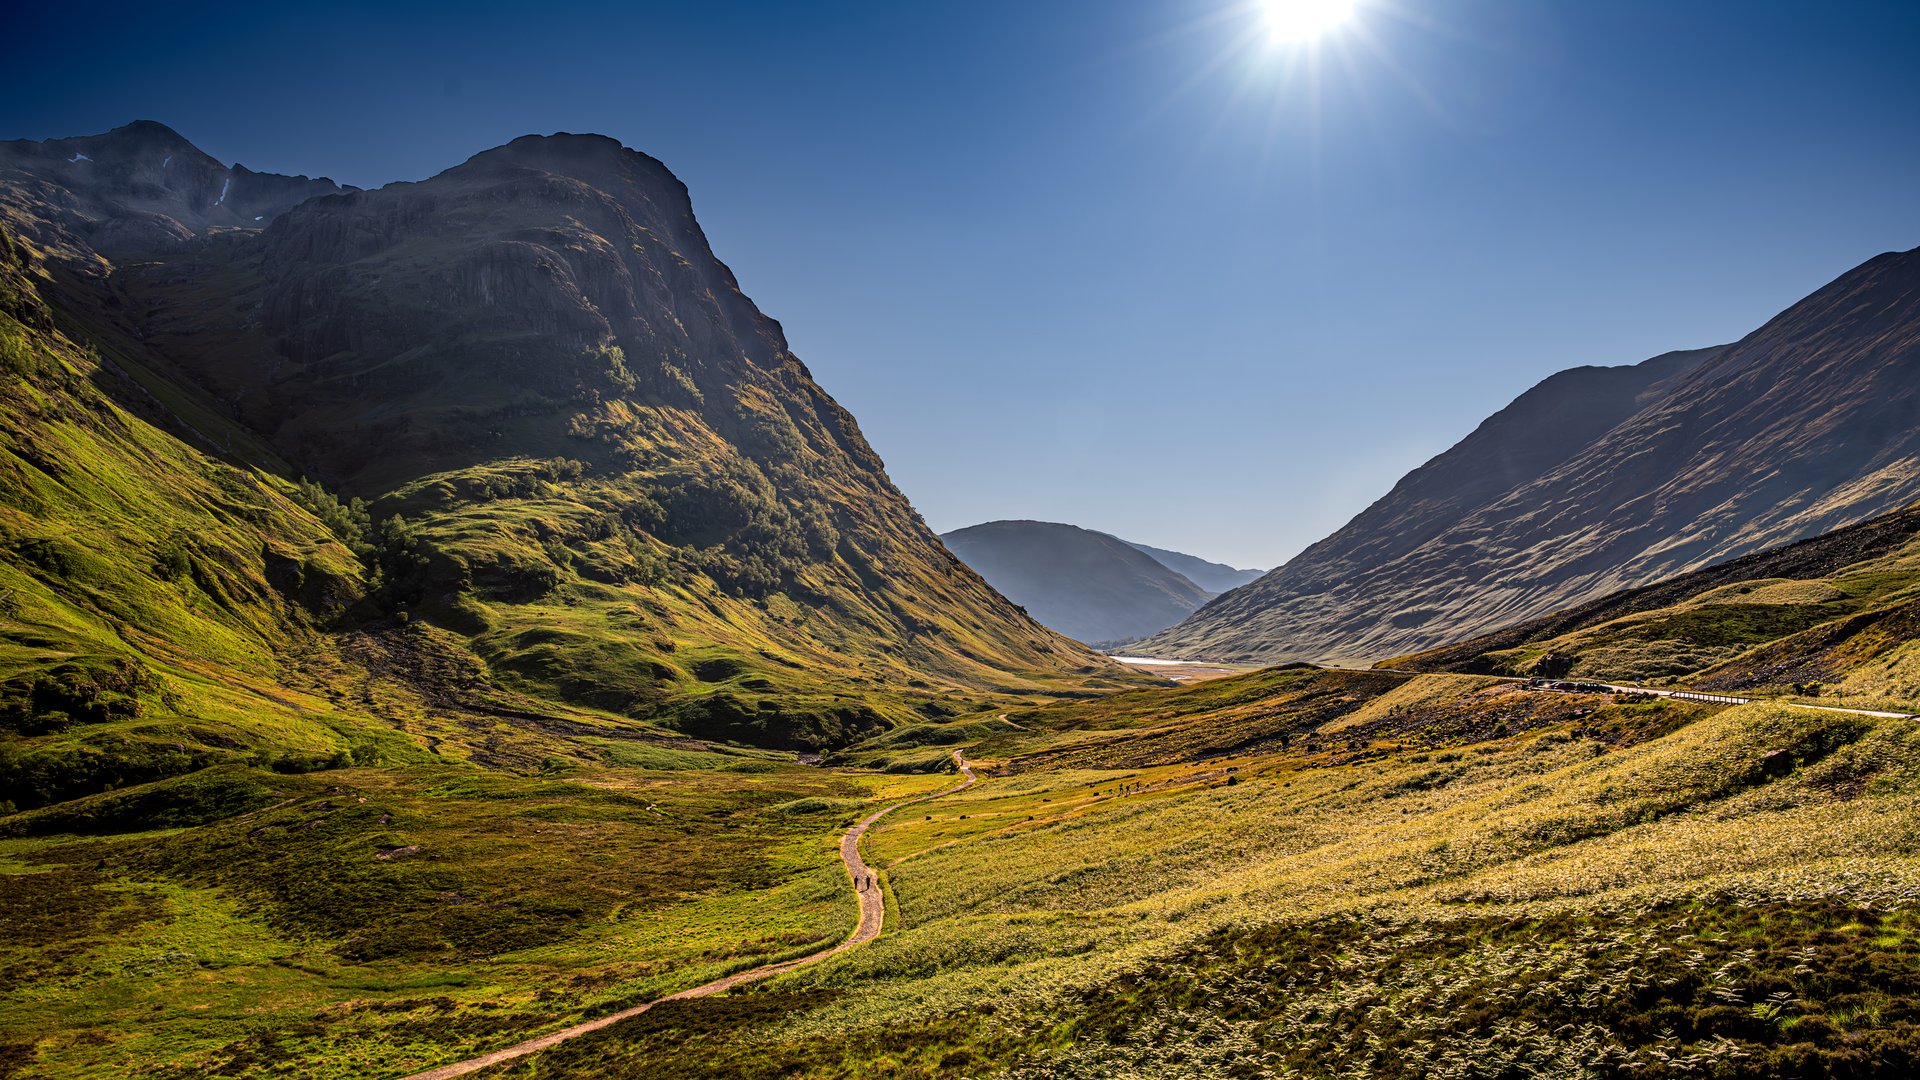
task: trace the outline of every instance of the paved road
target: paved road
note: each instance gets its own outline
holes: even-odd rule
[[[1836,706],[1814,705],[1774,698],[1756,698],[1682,690],[1657,689],[1630,685],[1603,683],[1588,679],[1570,678],[1564,681],[1579,682],[1602,687],[1606,692],[1637,694],[1709,703],[1734,704],[1761,702],[1796,708],[1890,719],[1920,719],[1920,715],[1902,712],[1882,711]],[[1465,678],[1485,679],[1489,678],[1510,683],[1530,683],[1529,678],[1514,676],[1469,675],[1447,672],[1406,672],[1390,669],[1334,667],[1329,665],[1326,670],[1373,674],[1399,674],[1411,679],[1425,675],[1438,675]]]
[[[1912,714],[1899,712],[1881,711],[1834,706],[1813,705],[1767,698],[1755,698],[1681,690],[1665,690],[1625,685],[1597,683],[1608,692],[1638,694],[1709,703],[1732,704],[1744,704],[1758,701],[1804,709],[1891,719],[1910,719],[1917,718]]]
[[[405,1080],[445,1080],[531,1054],[646,1012],[659,1003],[714,995],[748,982],[756,981],[818,962],[836,954],[873,940],[881,931],[885,917],[884,894],[878,886],[854,891],[860,906],[859,921],[853,933],[839,944],[806,956],[737,973],[662,998],[581,1023],[483,1055],[414,1074]],[[949,795],[971,786],[977,780],[972,769],[958,750],[952,756],[963,777],[959,784],[941,791],[888,805],[860,820],[841,839],[840,850],[851,884],[870,872],[860,853],[858,845],[870,826],[893,810]]]

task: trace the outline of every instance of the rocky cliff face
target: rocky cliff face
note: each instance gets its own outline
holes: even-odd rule
[[[1861,521],[1920,497],[1920,251],[1879,256],[1817,292],[1733,346],[1662,356],[1632,368],[1575,369],[1541,383],[1335,534],[1257,582],[1218,598],[1190,619],[1140,646],[1161,655],[1248,660],[1328,659],[1372,660],[1444,644],[1711,563]]]
[[[745,439],[761,456],[853,458],[869,472],[880,468],[850,417],[820,390],[788,348],[779,325],[759,312],[705,243],[685,188],[658,162],[599,135],[524,137],[425,181],[309,201],[271,224],[244,257],[255,274],[233,317],[251,314],[262,338],[195,352],[194,373],[327,482],[357,494],[375,494],[419,476],[488,459],[511,447],[596,452],[583,430],[624,424],[622,402],[696,418],[727,440]],[[214,283],[212,267],[199,276],[159,271],[131,286],[159,306],[174,306]]]

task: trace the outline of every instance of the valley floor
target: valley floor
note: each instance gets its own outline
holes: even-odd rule
[[[890,901],[885,932],[861,947],[719,996],[674,1001],[478,1075],[543,1077],[1676,1076],[1900,1075],[1920,1064],[1920,721],[1789,709],[1529,692],[1490,678],[1285,668],[899,732],[893,753],[910,766],[945,759],[961,740],[981,782],[879,819],[863,845]],[[15,838],[0,845],[11,912],[0,1075],[403,1076],[833,943],[856,921],[835,839],[872,807],[952,787],[952,776],[796,765],[750,754],[526,780],[463,770],[343,770],[286,779],[272,808],[195,829],[105,837]]]

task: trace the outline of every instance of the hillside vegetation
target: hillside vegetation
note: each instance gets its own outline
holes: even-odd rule
[[[1920,962],[1911,907],[1920,894],[1919,724],[1763,703],[1738,707],[1530,691],[1486,676],[1295,668],[922,724],[889,735],[896,746],[962,747],[984,775],[976,787],[883,820],[866,845],[896,907],[880,940],[824,964],[722,997],[670,1004],[486,1076],[1599,1076],[1868,1074],[1920,1061]],[[26,980],[0,1011],[0,1029],[25,1032],[29,1015],[58,1020],[12,1052],[35,1075],[77,1075],[138,1061],[153,1075],[271,1075],[281,1060],[312,1076],[400,1075],[831,940],[853,922],[832,838],[873,800],[945,785],[939,777],[799,767],[751,753],[635,746],[622,765],[557,771],[545,780],[393,767],[261,780],[256,772],[164,785],[141,797],[202,806],[206,824],[127,833],[120,798],[100,797],[0,844],[24,910],[86,913],[38,927],[12,960]]]
[[[520,140],[428,181],[369,192],[226,169],[159,124],[136,124],[99,137],[0,145],[0,345],[7,371],[0,466],[0,807],[27,809],[236,761],[283,770],[452,759],[523,771],[605,758],[577,737],[697,738],[791,750],[827,748],[1017,693],[1081,693],[1143,681],[1028,619],[944,550],[890,483],[851,419],[821,391],[705,246],[683,188],[658,163],[596,136]],[[263,225],[238,228],[214,191],[275,215]]]
[[[823,393],[706,249],[679,185],[656,163],[601,139],[522,143],[453,176],[379,195],[221,166],[160,125],[138,124],[99,137],[0,146],[0,912],[0,1075],[243,1075],[325,1058],[319,1072],[360,1076],[439,1058],[548,1021],[555,1001],[586,1011],[819,946],[847,913],[833,846],[848,814],[938,778],[801,767],[793,752],[830,749],[937,719],[1148,682],[1030,621],[944,550],[890,483],[851,419]],[[483,204],[501,212],[491,238],[448,219]],[[556,330],[558,313],[591,323],[587,341]]]
[[[1535,693],[1461,676],[1378,674],[1376,686],[1303,667],[1029,713],[1012,725],[981,726],[969,753],[992,767],[981,785],[885,823],[869,843],[869,860],[885,864],[899,919],[879,941],[832,963],[727,997],[673,1004],[488,1075],[1043,1077],[1894,1075],[1920,1062],[1920,956],[1913,910],[1920,893],[1915,721],[1878,720],[1764,704],[1734,708]],[[1264,712],[1264,741],[1211,757],[1202,732],[1223,716],[1247,725]]]

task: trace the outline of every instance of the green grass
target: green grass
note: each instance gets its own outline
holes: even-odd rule
[[[57,1076],[139,1066],[157,1075],[245,1074],[274,1060],[300,1061],[303,1076],[356,1076],[423,1065],[599,1010],[673,991],[745,967],[814,950],[852,930],[854,912],[835,844],[846,818],[882,797],[913,792],[912,783],[785,765],[755,775],[712,769],[593,771],[561,783],[515,778],[462,767],[409,771],[353,769],[294,777],[256,776],[279,796],[264,809],[196,828],[89,839],[59,836],[3,841],[10,936],[0,961],[15,976],[0,999],[0,1030],[34,1045],[35,1068]],[[416,847],[410,856],[382,861],[380,851]],[[800,802],[819,803],[818,812],[794,813]]]
[[[1021,618],[919,531],[895,527],[904,503],[865,490],[872,477],[833,453],[807,467],[721,438],[704,415],[652,401],[596,398],[603,434],[583,438],[561,432],[373,492],[370,507],[277,472],[287,468],[203,393],[142,342],[36,272],[34,250],[8,235],[0,271],[0,345],[10,376],[0,388],[0,813],[43,806],[238,762],[297,768],[454,758],[528,774],[605,760],[606,744],[574,744],[574,736],[660,740],[670,731],[791,750],[843,746],[879,731],[977,710],[1017,692],[1078,693],[1143,682]],[[767,446],[806,458],[775,395],[746,388],[728,415]],[[695,523],[727,516],[706,501],[739,498],[744,518],[702,539]],[[210,255],[206,270],[237,292],[246,289],[246,266]],[[880,516],[832,527],[820,508],[838,500]],[[194,355],[212,365],[237,344],[200,341]],[[515,422],[566,428],[567,417],[546,411]],[[97,676],[124,668],[140,677],[126,686]],[[594,361],[618,375],[611,353]]]
[[[1348,763],[1298,747],[1188,763],[1109,770],[1060,770],[1016,753],[976,788],[883,820],[868,843],[869,860],[885,865],[901,917],[873,946],[750,992],[663,1009],[497,1073],[534,1076],[883,1076],[1512,1075],[1555,1069],[1572,1076],[1661,1075],[1659,1062],[1690,1059],[1730,1076],[1810,1075],[1906,1061],[1920,1049],[1920,1028],[1905,1020],[1920,1003],[1920,966],[1910,908],[1920,891],[1916,726],[1759,707],[1659,715],[1637,704],[1530,731],[1444,750],[1409,746]],[[1099,721],[1111,738],[1128,731],[1110,705]],[[1188,692],[1162,692],[1161,715]],[[1214,696],[1251,704],[1228,686]]]
[[[985,772],[976,787],[884,818],[865,845],[896,905],[884,937],[861,949],[725,998],[676,1004],[496,1072],[505,1076],[1236,1076],[1253,1061],[1280,1075],[1445,1075],[1465,1061],[1595,1076],[1637,1074],[1657,1057],[1714,1059],[1728,1076],[1845,1066],[1863,1053],[1900,1061],[1914,1041],[1894,1023],[1920,976],[1906,904],[1920,895],[1920,725],[1757,706],[1725,709],[1529,693],[1485,678],[1330,673],[1297,668],[1020,712],[1022,728],[979,716],[903,729],[879,739],[875,753],[949,752],[956,731]],[[950,776],[807,768],[757,755],[600,740],[668,768],[576,764],[549,780],[458,766],[251,775],[280,795],[251,815],[155,833],[0,841],[9,868],[64,875],[60,904],[88,913],[24,955],[54,957],[0,1007],[0,1031],[30,1031],[34,1067],[54,1076],[154,1061],[160,1075],[269,1075],[278,1061],[315,1075],[399,1074],[830,942],[853,922],[834,839],[866,806],[951,784]],[[412,845],[416,856],[383,862],[376,852]],[[1221,732],[1241,748],[1212,753]],[[1199,750],[1162,761],[1167,745]]]

